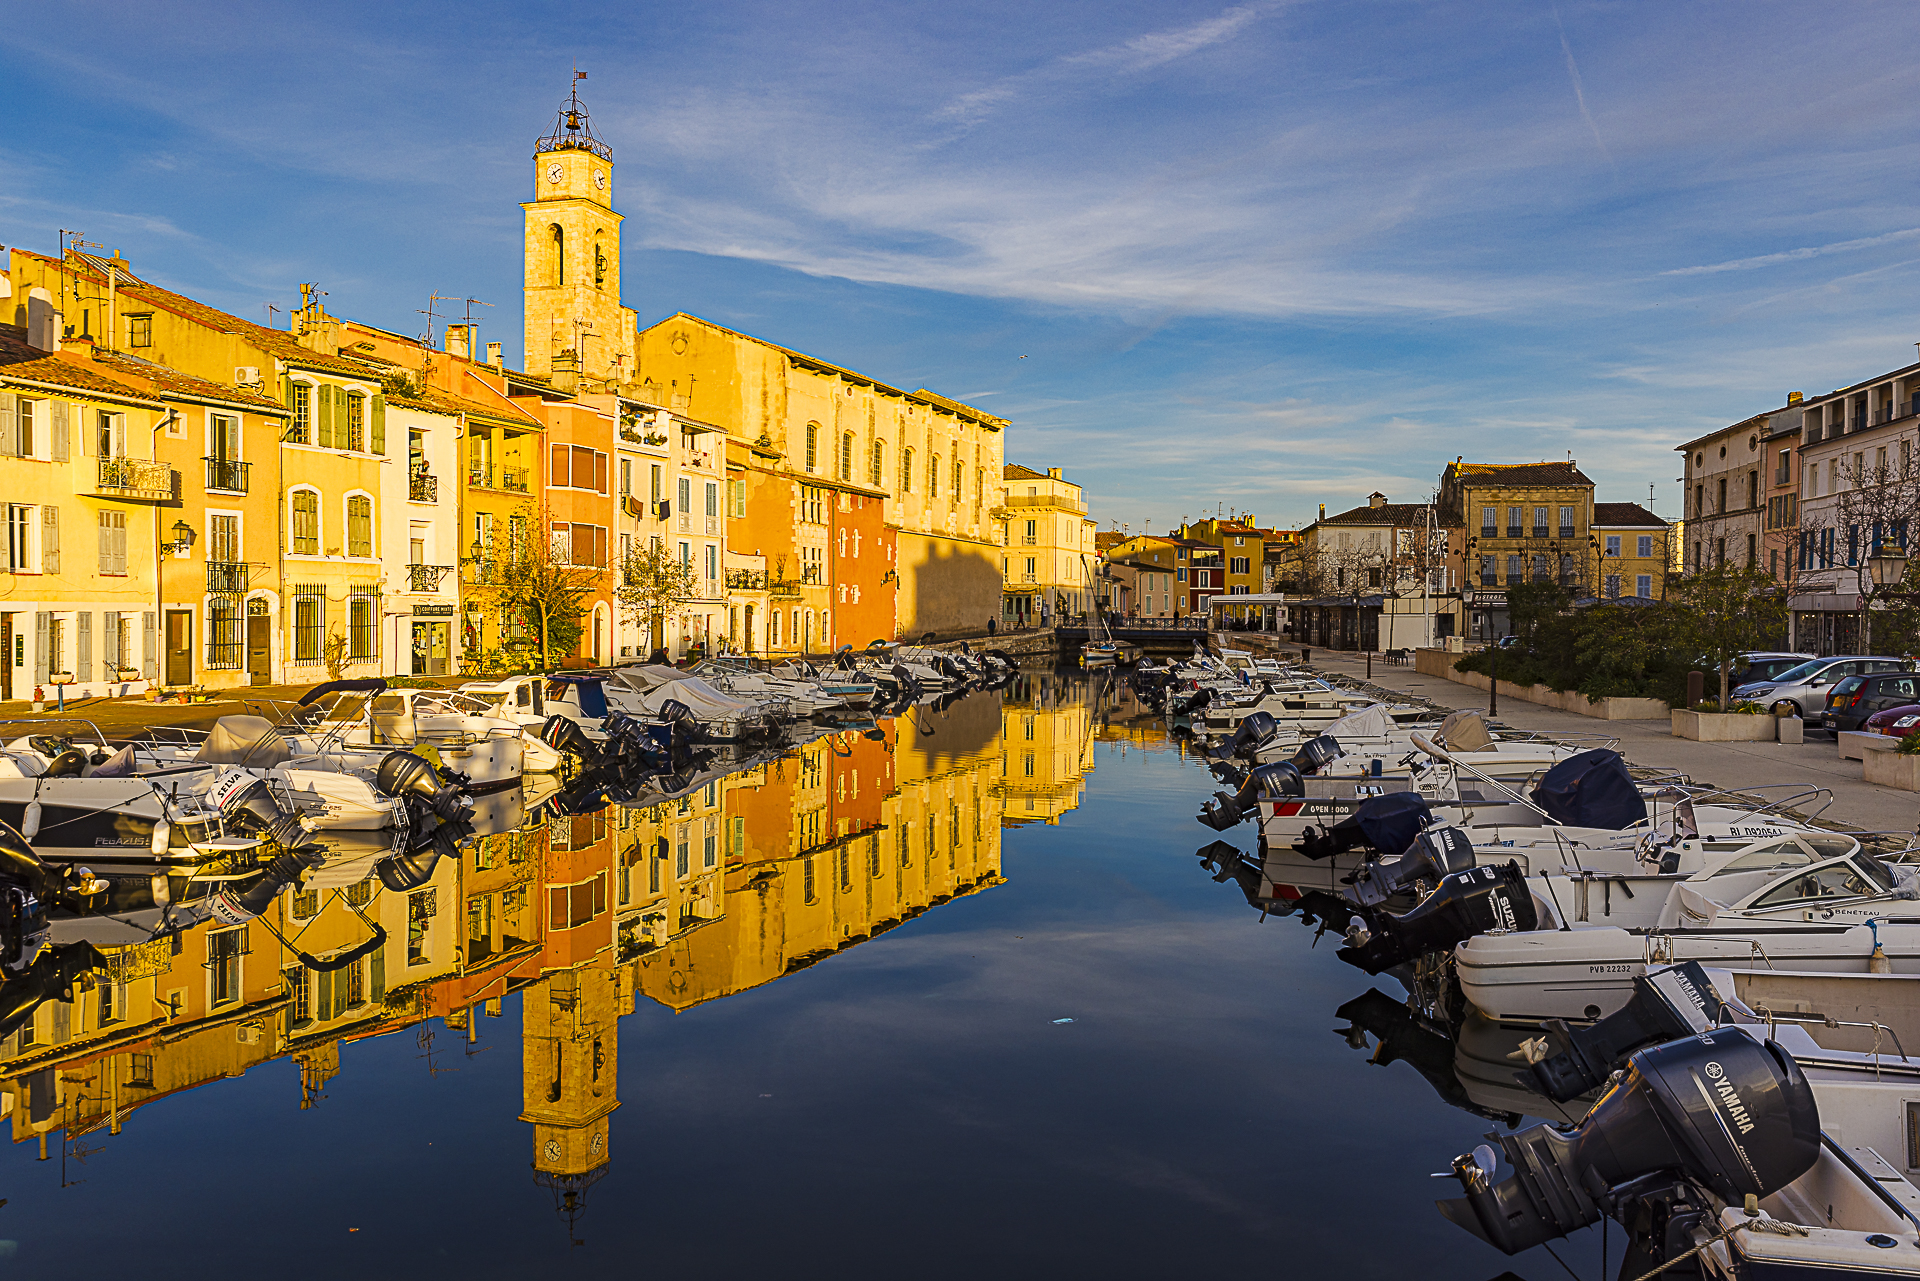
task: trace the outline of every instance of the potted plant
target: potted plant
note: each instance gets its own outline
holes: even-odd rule
[[[1671,732],[1674,736],[1702,742],[1742,742],[1775,741],[1777,733],[1775,718],[1762,714],[1767,710],[1752,701],[1735,701],[1723,712],[1716,700],[1705,700],[1689,709],[1675,709],[1671,715]]]
[[[1920,730],[1901,739],[1893,751],[1866,752],[1863,762],[1863,781],[1909,791],[1920,791]]]

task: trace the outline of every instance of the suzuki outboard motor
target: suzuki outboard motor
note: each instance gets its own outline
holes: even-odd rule
[[[1407,791],[1367,798],[1347,819],[1322,829],[1309,825],[1293,848],[1297,852],[1314,859],[1333,857],[1366,844],[1382,854],[1397,854],[1407,850],[1430,819],[1430,806],[1418,792]]]
[[[1537,912],[1517,863],[1511,861],[1501,866],[1480,866],[1444,877],[1432,895],[1401,916],[1376,912],[1370,931],[1364,927],[1349,929],[1350,946],[1341,948],[1336,955],[1373,975],[1428,953],[1448,951],[1463,940],[1495,930],[1524,931],[1537,927]]]
[[[224,819],[242,830],[276,842],[283,850],[290,851],[308,843],[312,832],[300,815],[289,813],[280,807],[266,781],[233,767],[220,777],[208,791],[208,800]]]
[[[589,765],[597,763],[601,755],[600,748],[587,735],[577,721],[558,713],[548,717],[542,726],[539,735],[542,741],[559,752],[576,756]]]
[[[244,888],[234,888],[240,883],[228,883],[209,898],[207,906],[214,919],[224,925],[238,925],[257,917],[288,886],[296,884],[305,872],[320,865],[325,860],[325,852],[318,844],[289,849],[270,860]]]
[[[1594,749],[1563,760],[1548,770],[1530,796],[1554,820],[1565,825],[1622,830],[1648,817],[1646,805],[1620,753],[1607,749]]]
[[[1448,875],[1473,868],[1477,864],[1472,844],[1466,832],[1453,826],[1421,832],[1399,858],[1366,863],[1355,873],[1353,884],[1355,900],[1363,904],[1378,904],[1393,895],[1411,890],[1418,883],[1436,884]]]
[[[377,861],[374,870],[383,885],[397,892],[409,891],[420,887],[430,880],[441,857],[458,857],[460,842],[473,834],[472,824],[462,821],[437,823],[430,832],[415,838],[405,853],[392,855]]]
[[[1561,1103],[1598,1088],[1636,1049],[1700,1032],[1720,1024],[1723,1005],[1700,963],[1690,961],[1633,978],[1634,995],[1623,1008],[1587,1027],[1572,1029],[1562,1020],[1550,1020],[1544,1025],[1559,1035],[1569,1048],[1563,1053],[1532,1063],[1526,1072],[1515,1074],[1521,1084]]]
[[[1257,801],[1263,796],[1273,799],[1305,797],[1304,784],[1297,769],[1288,762],[1277,762],[1252,769],[1237,792],[1233,795],[1217,792],[1214,800],[1204,803],[1202,812],[1197,817],[1202,823],[1221,831],[1232,828],[1257,811]]]
[[[410,752],[396,750],[383,758],[376,770],[375,787],[385,795],[418,800],[443,820],[454,821],[470,816],[473,811],[458,787],[442,782],[428,761]]]
[[[1232,738],[1213,750],[1211,754],[1218,759],[1237,757],[1252,759],[1258,750],[1278,735],[1278,726],[1270,712],[1256,711],[1241,720]]]
[[[1491,1182],[1498,1157],[1489,1146],[1455,1159],[1452,1167],[1467,1196],[1437,1203],[1445,1216],[1510,1255],[1593,1224],[1624,1197],[1644,1196],[1653,1175],[1689,1181],[1724,1201],[1739,1205],[1746,1195],[1769,1196],[1813,1167],[1821,1151],[1820,1121],[1812,1090],[1795,1061],[1774,1042],[1760,1043],[1743,1027],[1727,1027],[1639,1051],[1631,1059],[1626,1077],[1576,1126],[1564,1130],[1545,1124],[1497,1140],[1514,1173],[1497,1183]]]

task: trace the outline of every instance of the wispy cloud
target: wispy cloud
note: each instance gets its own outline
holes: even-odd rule
[[[1598,127],[1587,105],[1582,79],[1558,7],[1552,9],[1568,73],[1579,113],[1589,128],[1596,146],[1611,168],[1617,172],[1617,165],[1601,137]]]
[[[1914,239],[1920,236],[1920,228],[1908,228],[1875,236],[1859,238],[1716,263],[1672,269],[1660,274],[1668,276],[1692,276],[1758,269]]]

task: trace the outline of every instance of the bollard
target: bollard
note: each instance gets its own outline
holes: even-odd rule
[[[1687,704],[1689,708],[1694,708],[1704,701],[1705,685],[1705,674],[1698,670],[1687,673]]]
[[[1370,650],[1366,656],[1366,678],[1370,683],[1372,674],[1372,659],[1373,655]]]

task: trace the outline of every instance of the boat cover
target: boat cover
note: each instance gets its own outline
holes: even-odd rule
[[[262,717],[249,715],[227,715],[219,718],[194,759],[197,764],[243,765],[270,769],[291,759],[292,753],[286,741],[271,722]]]
[[[608,709],[605,694],[603,677],[582,675],[556,675],[550,678],[554,685],[575,685],[581,713],[590,719],[601,719],[607,715]],[[548,698],[558,698],[562,692],[549,687]]]
[[[1451,712],[1442,722],[1437,733],[1449,751],[1464,752],[1473,752],[1485,749],[1494,741],[1480,713],[1474,709]]]
[[[1551,767],[1531,794],[1533,799],[1550,817],[1563,824],[1620,831],[1647,818],[1646,805],[1619,752],[1602,748],[1580,753]]]
[[[650,714],[659,715],[667,700],[676,700],[686,705],[699,721],[731,719],[753,715],[756,709],[754,704],[733,698],[697,677],[684,677],[670,683],[654,687],[642,694],[639,701],[643,709]]]
[[[1415,790],[1372,797],[1362,802],[1350,820],[1356,824],[1369,845],[1385,854],[1401,854],[1409,848],[1429,820],[1430,810],[1427,800]]]
[[[668,665],[650,664],[642,666],[629,666],[614,670],[608,677],[627,689],[644,694],[665,684],[690,678],[686,672]]]
[[[1395,727],[1392,718],[1384,705],[1374,703],[1339,718],[1325,728],[1322,733],[1331,735],[1337,739],[1364,737],[1383,737],[1391,734]]]

